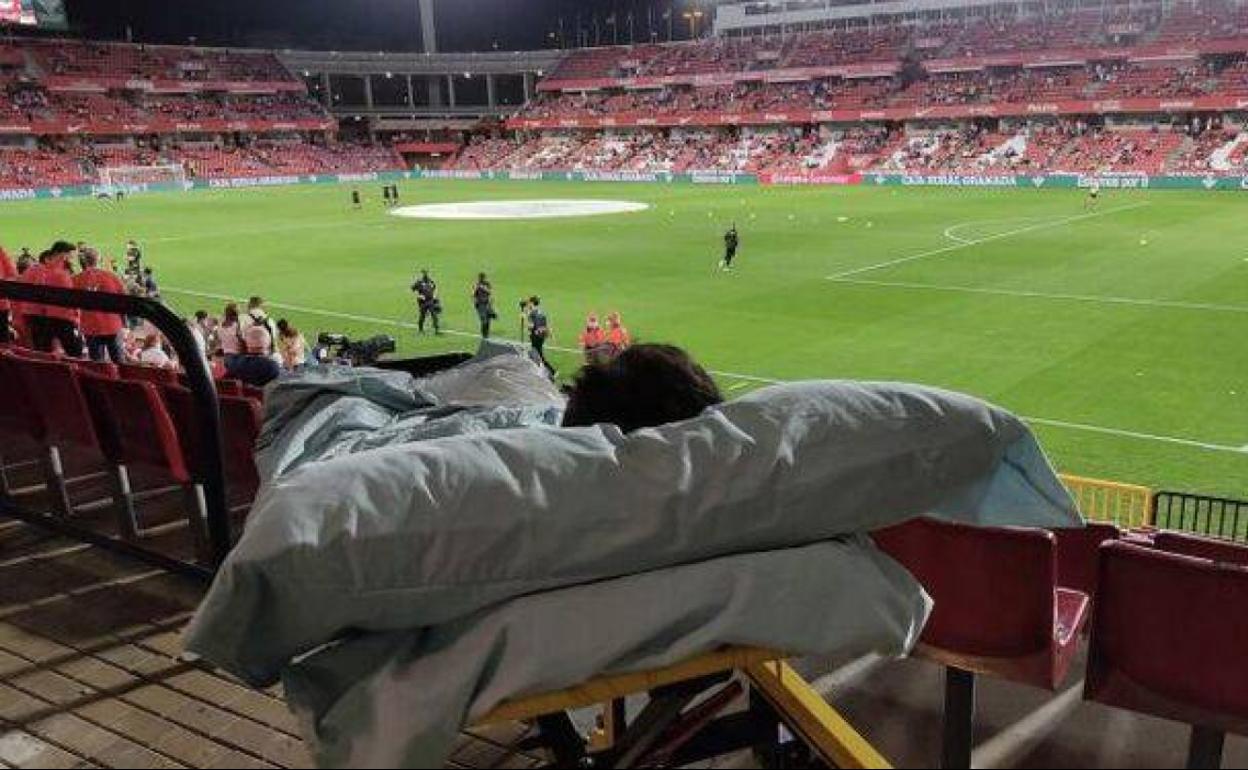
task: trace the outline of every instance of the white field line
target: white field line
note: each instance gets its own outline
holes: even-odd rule
[[[976,239],[967,240],[943,247],[862,267],[852,269],[828,276],[828,280],[837,280],[898,265],[945,254],[982,244],[1099,217],[1140,208],[1150,205],[1150,201],[1142,201],[1118,207],[1074,215],[1035,224]]]
[[[1204,442],[1178,437],[1165,436],[1080,423],[1022,416],[1022,419],[1031,423],[1070,430],[1096,433],[1137,440],[1171,444],[1211,451],[1248,454],[1248,446],[1240,447]],[[400,320],[352,314],[269,301],[267,306],[305,314],[408,329],[417,329],[417,324]],[[785,380],[711,369],[710,374],[730,379],[767,385],[782,384]],[[165,287],[161,290],[167,293],[224,301],[239,301],[239,298],[224,294],[169,287]],[[464,338],[479,339],[479,334],[443,328],[444,333]],[[551,345],[548,349],[580,355],[581,350]]]
[[[943,231],[943,235],[948,239],[960,244],[969,244],[972,240],[953,234],[958,230],[971,225],[975,223],[968,222],[950,226]]]
[[[917,282],[895,281],[849,278],[829,279],[841,284],[888,288],[960,293],[1092,303],[1228,313],[1248,313],[1248,305],[1233,305],[1154,299],[1124,297],[1109,295],[1090,295],[1044,292],[955,285],[932,284]]]
[[[967,227],[1009,224],[1037,224],[1037,219],[1033,217],[1020,218],[1020,217],[1013,218],[980,220],[974,220],[951,225],[942,232],[945,237],[956,242],[964,243],[974,239],[956,234]]]
[[[1031,423],[1051,427],[1098,433],[1146,441],[1171,444],[1206,450],[1244,454],[1248,454],[1248,447],[1240,447],[1199,441],[1191,439],[1104,427],[1044,418],[1027,417],[1023,419]]]

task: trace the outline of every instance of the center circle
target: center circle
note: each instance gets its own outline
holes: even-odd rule
[[[639,212],[649,209],[649,204],[631,201],[572,199],[544,199],[540,200],[516,200],[482,201],[405,206],[390,211],[392,215],[407,218],[443,220],[514,220],[580,217]]]

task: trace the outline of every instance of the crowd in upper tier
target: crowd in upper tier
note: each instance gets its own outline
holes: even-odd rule
[[[555,92],[541,95],[525,107],[522,117],[548,119],[652,114],[657,111],[682,113],[745,114],[792,110],[869,110],[900,107],[915,108],[961,105],[990,105],[1049,101],[1127,99],[1142,97],[1185,98],[1205,96],[1248,97],[1248,59],[1240,56],[1211,60],[1135,64],[1112,62],[1038,68],[1016,67],[960,72],[915,73],[910,77],[824,78],[792,83],[747,82],[709,86],[671,86],[649,90],[604,90],[588,92]]]
[[[756,72],[781,69],[897,61],[909,56],[930,60],[1009,53],[1045,52],[1094,47],[1125,47],[1150,44],[1172,45],[1248,36],[1248,6],[1224,0],[1186,0],[1165,8],[1158,2],[1085,9],[1045,15],[985,18],[976,14],[963,20],[919,25],[868,23],[864,20],[847,20],[842,28],[782,36],[714,37],[683,44],[650,44],[581,50],[564,60],[552,75],[554,80],[629,77],[687,76],[732,72]]]

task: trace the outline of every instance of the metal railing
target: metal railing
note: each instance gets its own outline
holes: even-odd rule
[[[1176,530],[1243,542],[1248,540],[1248,501],[1170,491],[1159,491],[1154,495],[1155,525],[1161,529]]]
[[[1060,478],[1075,499],[1085,518],[1091,521],[1110,523],[1124,529],[1133,529],[1154,526],[1154,491],[1147,487],[1063,474]]]
[[[145,298],[0,281],[0,297],[14,301],[139,317],[151,322],[166,338],[175,351],[185,371],[186,385],[193,394],[197,435],[203,443],[202,466],[197,469],[204,494],[210,563],[205,565],[179,559],[136,542],[103,534],[74,521],[25,510],[9,501],[0,500],[0,510],[14,517],[108,549],[133,555],[162,567],[197,576],[210,576],[226,557],[232,545],[231,525],[229,521],[222,449],[222,432],[217,391],[203,356],[187,326],[173,311],[156,301]]]

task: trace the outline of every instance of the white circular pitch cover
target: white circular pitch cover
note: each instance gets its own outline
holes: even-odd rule
[[[406,206],[395,209],[390,213],[396,216],[408,218],[444,220],[516,220],[595,216],[646,211],[650,205],[640,202],[612,200],[549,199],[545,200],[515,200],[481,201]]]

